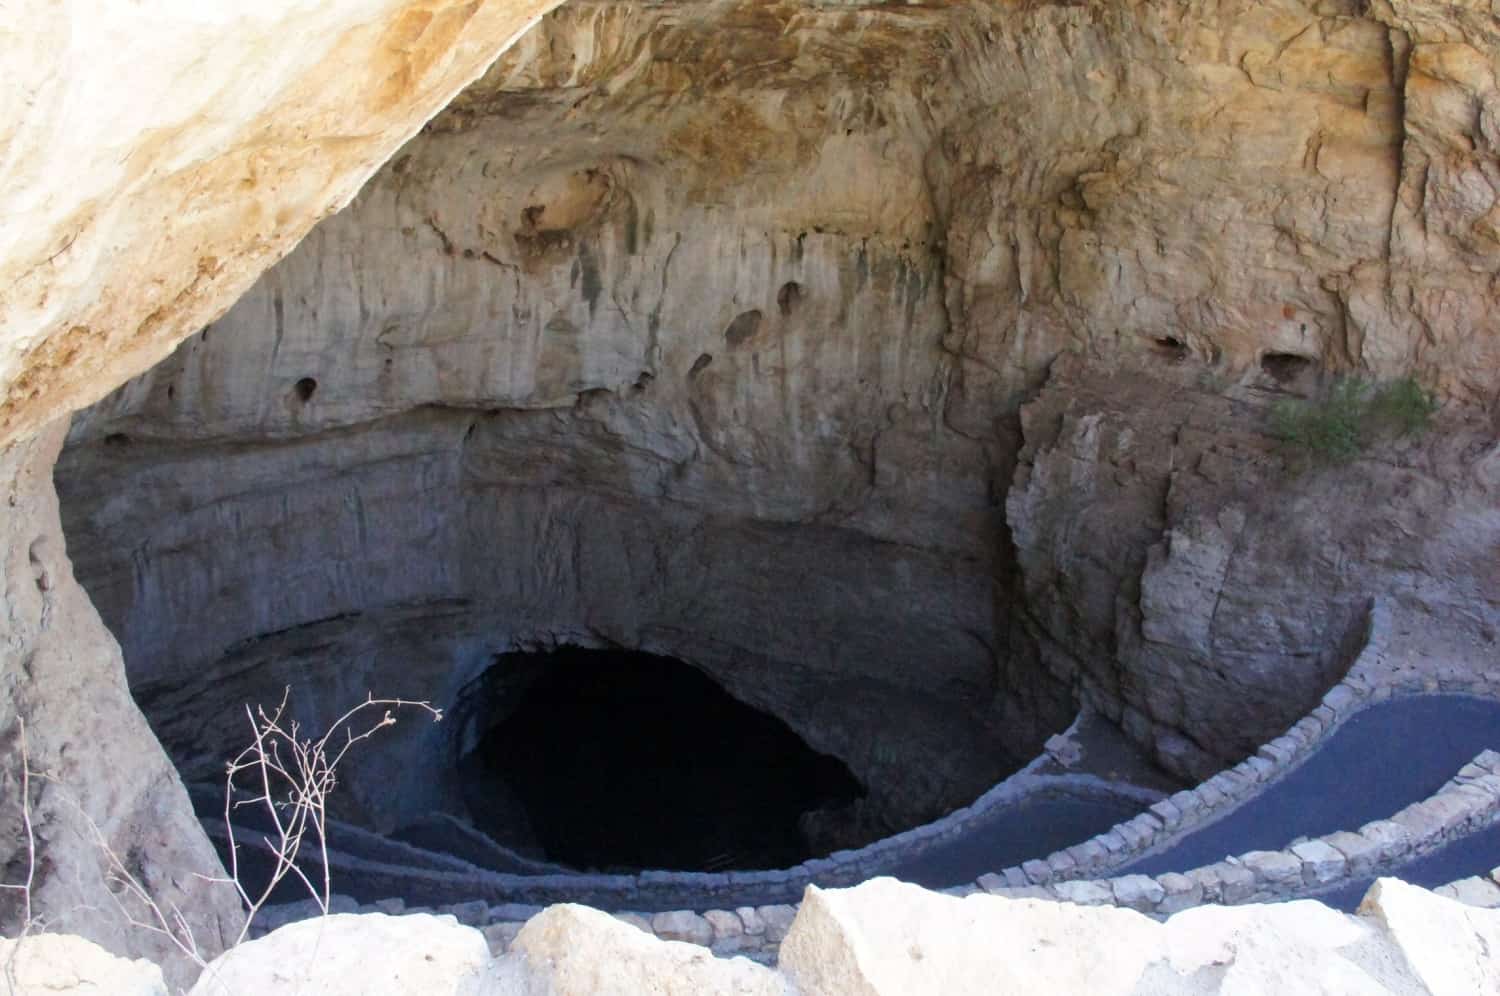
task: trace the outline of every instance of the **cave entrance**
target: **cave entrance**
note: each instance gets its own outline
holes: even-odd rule
[[[540,857],[579,869],[712,871],[789,867],[813,856],[800,824],[806,812],[844,807],[865,793],[843,762],[813,750],[779,719],[736,700],[704,673],[680,660],[640,652],[567,646],[543,654],[505,654],[503,671],[532,677],[524,690],[509,699],[513,706],[459,762],[460,782],[476,826],[498,840],[515,843],[518,834],[527,836]]]

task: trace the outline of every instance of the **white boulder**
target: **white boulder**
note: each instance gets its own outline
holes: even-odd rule
[[[147,960],[130,960],[113,955],[97,945],[80,937],[60,934],[39,934],[16,939],[0,939],[0,993],[4,996],[52,996],[57,993],[86,994],[108,994],[112,996],[168,996],[161,969]]]
[[[240,996],[246,994],[307,993],[322,996],[468,996],[475,991],[493,964],[482,933],[452,919],[424,914],[401,916],[340,914],[301,921],[280,928],[262,938],[239,945],[210,963],[188,996]]]
[[[1434,996],[1493,996],[1500,993],[1500,911],[1473,908],[1392,878],[1381,878],[1371,887],[1360,907],[1360,913],[1381,926],[1426,990]]]
[[[1036,900],[1012,900],[982,894],[956,899],[883,877],[843,891],[810,887],[780,953],[780,966],[805,996],[959,996],[1004,993],[1052,993],[1129,994],[1150,962],[1165,956],[1161,927],[1140,913],[1108,907],[1087,907]]]
[[[787,996],[786,983],[777,973],[743,958],[721,959],[699,945],[657,939],[605,913],[577,905],[557,905],[531,919],[512,943],[510,958],[523,960],[530,989],[499,988],[492,996],[509,996],[520,992],[568,996]]]

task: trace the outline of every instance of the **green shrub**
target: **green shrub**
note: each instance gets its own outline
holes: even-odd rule
[[[1372,387],[1360,379],[1344,379],[1335,383],[1324,397],[1309,401],[1281,401],[1274,406],[1271,415],[1272,434],[1286,445],[1319,462],[1340,463],[1354,458],[1384,432],[1410,436],[1425,431],[1438,407],[1437,399],[1411,377]]]
[[[1438,408],[1437,398],[1411,377],[1385,384],[1371,399],[1369,406],[1372,419],[1378,427],[1389,427],[1404,435],[1420,434],[1425,431]]]

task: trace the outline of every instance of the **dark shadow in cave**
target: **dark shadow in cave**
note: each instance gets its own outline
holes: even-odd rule
[[[801,815],[814,809],[845,806],[865,793],[843,762],[813,750],[779,719],[739,702],[706,675],[682,661],[638,652],[563,647],[550,653],[524,656],[546,663],[509,714],[487,733],[459,767],[477,826],[498,839],[513,837],[514,827],[487,825],[490,815],[516,808],[474,805],[475,795],[500,780],[524,810],[529,832],[547,858],[576,868],[703,871],[788,867],[812,856],[798,826]]]

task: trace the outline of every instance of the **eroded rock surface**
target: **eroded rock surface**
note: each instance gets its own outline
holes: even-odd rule
[[[1084,696],[1182,771],[1198,773],[1252,745],[1335,674],[1362,600],[1379,593],[1493,643],[1489,444],[1479,426],[1495,395],[1496,17],[1486,5],[1390,0],[863,4],[571,3],[550,18],[225,317],[205,328],[259,273],[325,215],[546,2],[264,4],[254,13],[27,8],[5,28],[7,69],[23,83],[0,107],[0,213],[14,220],[1,243],[0,467],[39,503],[7,518],[6,703],[70,744],[108,716],[135,727],[109,643],[68,581],[55,615],[29,591],[67,570],[44,481],[52,453],[32,435],[196,333],[183,351],[79,420],[67,483],[74,553],[178,756],[209,764],[204,744],[168,710],[201,690],[205,717],[232,708],[211,694],[223,674],[242,669],[268,690],[330,640],[345,660],[386,645],[433,654],[416,695],[432,698],[494,647],[466,640],[498,603],[519,624],[505,640],[582,635],[646,646],[684,642],[738,694],[776,709],[890,791],[891,810],[926,812],[983,781],[987,763],[1034,748]],[[1329,375],[1419,376],[1468,413],[1469,429],[1329,474],[1287,482],[1261,428],[1256,392],[1305,395]],[[66,757],[105,824],[146,805],[153,813],[120,839],[159,878],[177,873],[150,829],[186,819],[180,791],[114,785],[76,748]],[[1081,354],[1117,371],[1113,381],[1053,390],[1016,419],[1062,354]],[[434,613],[454,616],[452,646],[400,645],[406,622]],[[856,711],[893,718],[890,742],[864,740],[838,718]],[[139,728],[106,738],[123,759],[150,758]],[[330,666],[313,681],[341,697],[351,679]],[[1381,506],[1373,527],[1339,511]]]
[[[1168,378],[1060,361],[1047,388],[1021,412],[1026,445],[1007,504],[1030,617],[1050,671],[1066,677],[1171,767],[1199,778],[1256,749],[1312,707],[1361,645],[1367,599],[1378,594],[1397,616],[1402,646],[1427,642],[1452,648],[1459,659],[1481,658],[1500,625],[1496,567],[1486,553],[1500,538],[1500,518],[1491,499],[1500,457],[1487,422],[1456,415],[1420,438],[1387,431],[1361,459],[1328,464],[1273,437],[1270,408],[1280,394],[1237,390],[1228,397],[1196,387],[1191,365]]]
[[[1413,975],[1395,939],[1364,919],[1346,916],[1309,901],[1230,908],[1201,906],[1159,923],[1132,911],[976,895],[959,900],[886,879],[877,879],[851,890],[810,890],[781,952],[780,967],[806,996],[1017,993],[1177,994],[1302,992],[1337,994],[1419,993],[1429,991]],[[1463,966],[1478,991],[1492,991],[1500,980],[1500,965],[1485,959]],[[1459,957],[1469,937],[1445,941],[1429,933],[1421,947],[1422,958]],[[1473,911],[1416,889],[1423,901],[1441,905],[1446,915],[1485,918],[1485,928],[1493,926],[1496,913]]]
[[[161,970],[157,965],[143,959],[132,961],[112,955],[100,947],[78,936],[69,934],[39,934],[27,937],[0,940],[0,983],[6,996],[45,996],[62,992],[88,996],[92,994],[115,996],[167,996],[168,992]]]
[[[207,965],[189,996],[274,992],[296,992],[374,996],[402,996],[419,992],[445,996],[473,995],[492,962],[483,935],[450,919],[421,914],[401,916],[333,914],[284,926],[262,938],[241,944]]]
[[[34,440],[0,452],[0,591],[0,650],[5,662],[5,695],[0,700],[0,730],[4,731],[4,763],[0,767],[0,834],[5,890],[0,890],[0,929],[9,935],[46,928],[80,935],[115,951],[147,956],[167,966],[169,981],[180,984],[193,970],[164,935],[132,926],[132,919],[175,932],[210,958],[238,933],[243,917],[232,887],[207,882],[204,877],[222,877],[222,869],[193,817],[177,773],[129,697],[119,648],[73,575],[66,553],[50,472],[66,428],[59,423]],[[156,911],[141,902],[124,880],[128,877],[155,900]],[[180,910],[186,931],[171,917]]]
[[[33,5],[13,10],[0,31],[6,76],[16,82],[0,105],[0,212],[9,220],[0,242],[0,311],[7,329],[0,359],[0,445],[21,439],[157,361],[184,335],[216,317],[323,217],[344,205],[377,166],[555,0],[361,0],[338,8],[292,1],[212,10],[187,2],[102,10],[91,4]],[[139,58],[146,45],[156,58]]]

